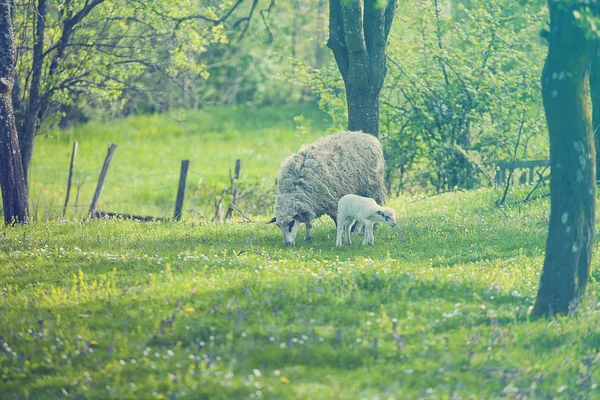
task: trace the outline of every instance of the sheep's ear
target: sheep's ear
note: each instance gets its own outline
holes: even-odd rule
[[[376,214],[383,216],[384,216],[384,213],[381,211],[376,211]]]
[[[302,212],[295,215],[294,218],[295,219],[301,222],[305,223],[310,221],[310,216],[309,212]]]
[[[266,223],[268,224],[275,223],[276,221],[276,217],[274,217],[268,222]]]

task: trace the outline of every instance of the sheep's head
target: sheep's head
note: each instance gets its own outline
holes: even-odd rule
[[[314,214],[305,204],[294,197],[282,195],[277,198],[275,209],[275,216],[269,223],[275,222],[281,230],[283,238],[284,244],[290,246],[294,245],[296,236],[301,223],[307,223],[314,218]]]
[[[374,218],[371,219],[375,222],[380,222],[385,223],[392,227],[396,227],[396,219],[395,210],[394,210],[390,208],[383,207],[374,213]]]

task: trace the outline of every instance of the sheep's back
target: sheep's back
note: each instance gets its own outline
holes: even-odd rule
[[[383,202],[385,195],[385,190],[383,182],[384,163],[382,149],[378,140],[373,136],[359,132],[341,132],[336,134],[322,138],[311,144],[302,146],[298,153],[291,155],[283,161],[278,179],[279,193],[289,193],[300,191],[306,194],[313,202],[312,207],[317,215],[336,213],[338,199],[349,193],[375,198]]]

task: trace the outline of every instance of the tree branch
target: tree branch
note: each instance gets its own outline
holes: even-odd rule
[[[237,41],[241,41],[243,39],[249,28],[251,19],[255,10],[259,0],[253,0],[253,2],[250,11],[248,15],[237,20],[233,25],[233,29],[235,29],[243,23],[245,22],[244,28],[243,29]]]
[[[368,58],[368,54],[365,40],[365,36],[363,26],[363,12],[360,0],[351,0],[341,7],[344,31],[344,38],[348,53],[351,65],[355,64],[357,62],[364,64],[364,61]]]
[[[267,44],[271,44],[273,41],[274,37],[266,20],[266,18],[265,13],[266,15],[270,14],[270,13],[272,9],[275,5],[275,0],[271,0],[269,7],[266,9],[261,10],[260,13],[262,20],[266,30],[267,30],[268,37]]]
[[[344,26],[342,16],[342,7],[341,0],[330,0],[329,3],[330,12],[329,25],[329,37],[327,45],[333,52],[336,63],[344,81],[346,81],[349,66],[348,53],[344,37]]]

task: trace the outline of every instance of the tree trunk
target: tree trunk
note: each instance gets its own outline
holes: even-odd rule
[[[12,103],[12,91],[15,80],[15,62],[16,58],[12,22],[10,17],[11,13],[10,0],[0,0],[0,167],[0,184],[2,195],[5,223],[9,224],[16,223],[27,223],[29,218],[28,211],[28,195],[24,177]]]
[[[382,88],[386,74],[386,60],[385,49],[397,3],[397,0],[388,0],[386,7],[381,7],[377,0],[364,0],[364,13],[361,0],[330,0],[330,14],[329,18],[330,34],[328,45],[332,51],[345,84],[348,109],[348,129],[368,133],[378,137],[379,131],[379,94]]]
[[[31,84],[30,86],[28,104],[25,112],[23,124],[19,132],[19,141],[25,179],[28,183],[29,169],[32,157],[35,137],[37,129],[38,115],[41,106],[40,87],[44,56],[45,23],[47,11],[46,0],[38,0],[36,19],[35,41],[33,51]]]
[[[350,84],[346,84],[346,93],[348,109],[348,129],[351,131],[362,131],[377,136],[379,132],[379,92],[375,92],[369,88],[365,90],[361,88],[353,88]]]
[[[29,170],[34,148],[35,137],[39,121],[43,119],[50,107],[49,92],[40,93],[42,73],[44,65],[44,59],[48,54],[44,54],[45,26],[47,10],[47,0],[38,0],[36,15],[36,29],[32,61],[31,82],[26,110],[23,120],[18,132],[26,182],[27,182]],[[59,39],[54,47],[53,56],[46,73],[50,77],[55,77],[59,71],[59,65],[64,59],[66,50],[77,26],[98,6],[106,0],[89,0],[84,5],[77,13],[68,6],[66,12],[68,18],[63,21]]]
[[[596,149],[600,148],[600,47],[596,46],[593,51],[590,78],[590,85],[592,104],[592,127],[594,132],[595,144]],[[597,170],[600,168],[600,152],[596,151],[596,178],[600,177],[600,171]]]
[[[542,94],[550,138],[551,178],[551,209],[544,264],[537,296],[532,315],[537,316],[568,313],[583,293],[588,279],[595,227],[595,149],[591,120],[588,88],[591,57],[591,44],[573,16],[573,9],[549,0],[550,18],[549,50],[542,74]]]

